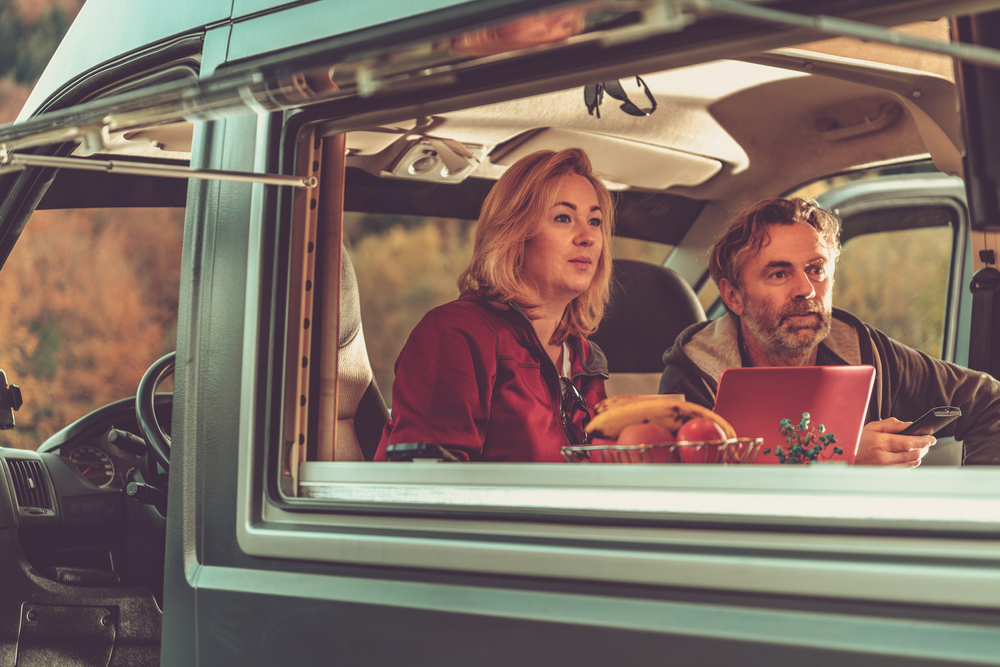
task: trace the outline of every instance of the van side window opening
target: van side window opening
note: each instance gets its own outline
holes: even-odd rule
[[[21,385],[25,401],[16,416],[17,428],[0,432],[0,443],[6,446],[34,449],[57,430],[105,404],[134,395],[136,385],[151,362],[175,349],[184,209],[112,209],[39,210],[34,213],[0,273],[0,333],[3,340],[1,365],[12,382]]]
[[[934,357],[942,356],[953,234],[952,226],[935,226],[877,233],[853,238],[846,243],[836,271],[835,306],[852,312],[897,340]]]
[[[488,122],[498,111],[493,102],[427,117],[387,122],[384,116],[371,125],[319,120],[322,133],[347,127],[343,243],[358,281],[368,358],[387,407],[391,407],[392,367],[409,333],[426,311],[455,297],[454,278],[466,264],[476,220],[468,188],[479,182],[479,200],[513,159],[558,139],[579,143],[604,158],[616,193],[633,216],[625,225],[619,256],[688,271],[707,247],[724,213],[754,199],[752,187],[719,206],[728,194],[721,179],[770,164],[766,141],[781,141],[777,134],[756,142],[747,141],[748,126],[734,125],[731,134],[714,133],[736,109],[776,96],[789,100],[782,112],[798,118],[805,139],[813,143],[796,152],[797,165],[782,165],[790,174],[774,181],[782,186],[814,169],[847,170],[866,161],[847,154],[886,142],[914,164],[927,158],[905,112],[863,128],[863,140],[852,135],[831,144],[830,121],[822,109],[793,104],[808,97],[789,94],[798,87],[814,92],[834,84],[847,98],[856,82],[837,69],[804,75],[779,57],[766,73],[747,62],[718,62],[642,75],[652,90],[666,90],[673,76],[700,81],[732,65],[731,89],[714,102],[698,147],[683,145],[691,136],[673,136],[669,122],[660,141],[669,147],[683,146],[700,170],[692,183],[679,180],[693,173],[689,163],[668,153],[653,155],[637,121],[636,141],[625,133],[610,144],[602,133],[613,126],[572,112],[580,89],[573,87],[551,93],[551,107],[545,96],[502,102],[506,126],[496,129]],[[953,221],[931,218],[884,231],[876,226],[848,238],[839,276],[839,304],[916,348],[941,356],[952,243],[942,243]],[[325,445],[302,433],[288,433],[285,443],[303,448],[284,473],[292,478],[305,469],[308,487],[286,486],[287,498],[392,502],[401,496],[420,502],[421,467],[384,473],[392,466],[368,466],[359,485],[319,489],[316,476],[340,479],[327,462],[348,464],[361,459],[319,453]],[[917,324],[911,317],[894,324],[890,315],[880,320],[877,312],[890,307],[872,299],[872,287],[891,278],[854,269],[871,265],[881,233],[891,233],[939,252],[938,259],[925,261],[944,270],[928,277],[930,305]],[[285,390],[310,432],[325,418],[302,407],[316,402]],[[553,114],[551,124],[565,123],[566,136],[532,126],[534,119],[516,120],[526,113]],[[864,109],[874,112],[896,102],[874,96],[868,88],[856,91]],[[604,469],[598,486],[610,485],[641,473],[636,469]],[[316,368],[317,338],[309,355],[289,352],[289,366]],[[634,170],[637,165],[657,164],[662,158],[677,168],[655,171],[665,180],[653,184],[649,169]],[[381,475],[419,483],[411,492],[377,483]],[[857,122],[846,105],[830,112],[843,124]],[[684,279],[710,293],[699,273],[687,273]],[[326,181],[318,194],[322,221],[329,213],[324,208]],[[582,467],[567,465],[559,474],[579,476]],[[819,151],[824,160],[807,160],[810,151]],[[298,388],[309,374],[296,370]],[[654,115],[645,120],[653,128],[662,116]],[[481,505],[490,506],[489,494],[479,494]],[[720,168],[726,164],[739,166],[730,174]],[[444,153],[455,166],[439,164]],[[883,272],[900,274],[887,262]],[[435,182],[438,169],[448,182]],[[731,150],[734,142],[742,142],[742,151]],[[330,354],[323,334],[323,356]],[[327,296],[322,301],[324,310],[332,305]],[[717,471],[729,477],[739,471]]]
[[[342,239],[357,278],[368,357],[386,406],[391,409],[394,363],[411,330],[427,311],[458,296],[455,280],[471,256],[476,220],[427,215],[435,206],[400,187],[404,178],[412,178],[414,194],[432,177],[422,170],[402,171],[388,163],[380,178],[359,179],[359,169],[348,167]],[[865,234],[864,241],[849,239],[838,273],[838,304],[917,348],[940,357],[947,288],[940,286],[949,269],[950,243],[924,242],[919,236],[933,233],[928,229],[905,231],[911,223],[900,223],[901,229],[893,233],[894,241],[877,244],[878,235]],[[892,291],[881,289],[892,276],[905,275],[895,263],[870,261],[886,243],[897,249],[901,238],[916,235],[913,242],[938,259],[921,263],[927,274],[930,305],[917,316],[911,311],[894,316],[890,309],[906,310],[903,304],[877,301]],[[288,435],[286,441],[300,443],[299,461],[353,461],[357,454],[337,456],[327,448],[328,431],[320,430],[313,441],[308,424],[317,419],[322,422],[329,403],[309,417],[314,397],[288,392],[300,432]],[[674,244],[625,237],[615,240],[616,257],[662,264],[669,260]],[[314,360],[291,349],[288,359],[303,359],[302,368],[295,370],[297,386],[325,386],[325,381],[307,380],[311,373],[317,373]],[[305,218],[317,220],[308,224],[329,225],[331,212],[324,203],[326,181],[317,194],[319,204],[304,211]],[[354,151],[373,151],[370,129],[355,135],[347,134],[349,166]],[[500,157],[478,157],[480,167],[490,176],[503,172],[489,166],[494,158],[502,163],[510,150],[505,143],[496,152]],[[460,203],[464,197],[458,184],[440,185],[433,200],[448,199],[452,192]],[[655,206],[648,206],[648,213],[639,208],[637,229],[663,223],[656,219]],[[352,189],[360,184],[366,202],[374,203],[374,211],[351,211],[359,199]],[[299,344],[316,350],[316,329]],[[535,134],[519,139],[520,143],[544,141],[545,134]],[[933,218],[912,223],[918,227],[941,224]],[[318,259],[308,259],[301,271],[316,271],[307,264],[311,261],[325,262],[320,251]],[[290,460],[285,474],[295,477],[294,465]],[[485,193],[493,182],[485,178],[480,189]],[[300,284],[319,284],[317,276]],[[437,154],[423,147],[424,157]],[[323,309],[332,306],[325,295]],[[519,144],[518,155],[529,150]],[[365,161],[354,160],[368,171]],[[311,238],[308,231],[297,239]],[[412,161],[410,150],[403,159]],[[350,148],[356,140],[361,149]],[[466,183],[480,180],[474,175]],[[582,133],[577,140],[588,141]]]

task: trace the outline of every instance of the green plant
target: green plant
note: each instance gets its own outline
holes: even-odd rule
[[[779,446],[774,450],[781,464],[802,464],[827,458],[824,454],[827,447],[836,443],[834,433],[825,433],[825,427],[822,423],[812,427],[810,413],[804,412],[798,425],[793,425],[789,419],[782,419],[780,423],[780,431],[785,439],[785,447]],[[843,454],[843,449],[835,446],[832,451],[836,454]],[[769,454],[772,449],[766,448],[763,453]]]

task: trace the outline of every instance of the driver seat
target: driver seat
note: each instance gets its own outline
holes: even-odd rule
[[[338,401],[336,439],[334,454],[334,461],[372,460],[379,443],[383,427],[389,418],[389,413],[373,374],[366,348],[361,319],[360,300],[356,275],[348,254],[342,245],[340,315],[340,329],[338,345]]]

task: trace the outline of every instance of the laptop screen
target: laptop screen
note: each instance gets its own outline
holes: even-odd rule
[[[833,433],[836,443],[825,448],[818,460],[836,460],[854,463],[875,377],[875,369],[871,366],[813,366],[809,367],[759,367],[726,369],[720,377],[714,410],[731,424],[739,437],[761,437],[765,442],[753,463],[780,463],[776,450],[778,446],[787,448],[781,422],[786,419],[795,427],[801,423],[803,413],[808,413],[813,427],[823,424],[827,434]],[[843,454],[835,454],[834,447],[842,448]]]

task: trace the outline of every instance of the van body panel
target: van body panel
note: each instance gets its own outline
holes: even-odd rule
[[[416,2],[400,3],[394,0],[374,0],[365,3],[355,2],[346,3],[340,0],[319,0],[282,10],[280,21],[275,21],[272,15],[266,14],[235,22],[228,60],[237,61],[261,54],[329,37],[332,25],[338,34],[347,34],[375,26],[462,4],[459,0],[420,0]]]
[[[88,0],[83,6],[30,95],[18,119],[22,120],[31,115],[55,93],[72,81],[92,69],[122,57],[129,53],[182,34],[201,32],[209,25],[229,19],[231,0],[181,0],[169,3],[144,3],[140,5],[129,0]]]
[[[225,63],[232,30],[232,26],[228,23],[205,31],[200,71],[202,77],[210,76],[219,67]]]
[[[232,5],[232,16],[234,20],[244,18],[258,13],[278,10],[288,5],[298,4],[300,0],[233,0]]]

